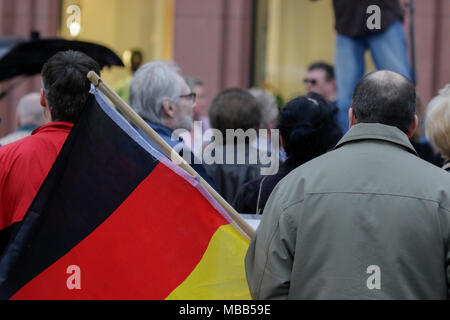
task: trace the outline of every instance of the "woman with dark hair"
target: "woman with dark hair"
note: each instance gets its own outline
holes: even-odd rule
[[[342,137],[342,132],[334,119],[337,109],[325,101],[323,97],[314,93],[309,93],[308,95],[297,98],[287,103],[280,113],[279,128],[281,139],[281,143],[288,157],[285,163],[282,164],[277,174],[270,176],[265,176],[249,182],[243,185],[239,190],[234,200],[233,205],[238,212],[248,214],[262,214],[266,203],[272,191],[275,187],[286,175],[299,166],[327,152],[333,148]]]

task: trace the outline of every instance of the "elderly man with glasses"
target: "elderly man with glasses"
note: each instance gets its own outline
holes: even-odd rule
[[[132,80],[130,90],[130,105],[165,141],[183,157],[188,160],[197,173],[205,179],[208,183],[214,187],[212,180],[206,172],[203,166],[198,161],[194,161],[194,156],[181,139],[174,136],[174,131],[180,129],[191,130],[193,126],[193,110],[195,106],[196,94],[192,92],[184,79],[179,74],[181,70],[173,63],[162,61],[153,61],[140,67],[135,74]],[[143,137],[153,146],[158,149],[154,143],[144,134],[140,132]],[[184,153],[189,151],[189,155]]]

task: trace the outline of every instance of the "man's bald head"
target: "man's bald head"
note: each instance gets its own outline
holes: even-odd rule
[[[407,134],[414,120],[416,96],[415,86],[409,79],[402,75],[391,71],[383,70],[370,73],[363,77],[356,87],[353,95],[352,104],[353,113],[358,123],[379,123],[396,127]]]

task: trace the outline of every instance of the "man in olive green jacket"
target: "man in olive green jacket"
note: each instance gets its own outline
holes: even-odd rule
[[[378,71],[364,77],[355,90],[349,115],[351,129],[332,151],[296,169],[278,184],[268,200],[262,220],[246,256],[246,269],[248,282],[253,298],[258,299],[445,299],[449,297],[450,259],[450,174],[420,159],[408,140],[417,125],[417,118],[414,114],[415,104],[415,88],[407,78],[389,71]]]

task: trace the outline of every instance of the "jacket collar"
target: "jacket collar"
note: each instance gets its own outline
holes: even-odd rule
[[[406,134],[402,132],[402,131],[395,127],[376,123],[359,123],[361,124],[354,125],[344,136],[338,143],[335,148],[336,150],[344,145],[344,144],[364,140],[379,140],[392,143],[400,146],[405,148],[409,152],[417,155],[416,151],[410,142]]]
[[[148,120],[145,120],[152,128],[154,130],[160,135],[165,135],[163,136],[171,137],[173,132],[171,129],[160,124],[157,124]]]
[[[56,121],[55,122],[51,122],[40,127],[36,129],[32,132],[32,136],[38,133],[44,132],[63,131],[70,132],[74,125],[73,123]]]

